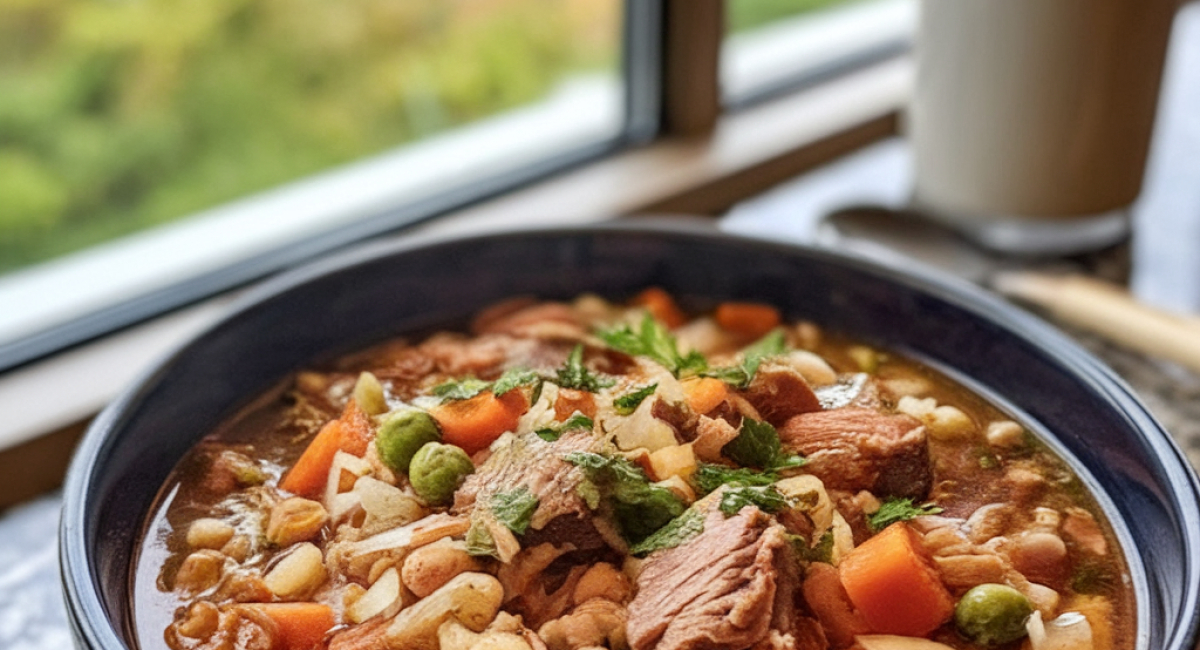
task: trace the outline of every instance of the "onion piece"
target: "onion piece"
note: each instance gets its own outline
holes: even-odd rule
[[[401,587],[399,573],[395,567],[391,567],[384,572],[367,591],[346,610],[346,616],[351,622],[358,624],[390,609],[394,609],[393,613],[398,612],[401,599]]]
[[[1040,612],[1035,611],[1026,622],[1026,626],[1032,650],[1092,650],[1094,646],[1091,625],[1085,616],[1078,612],[1065,612],[1053,620],[1044,622]]]

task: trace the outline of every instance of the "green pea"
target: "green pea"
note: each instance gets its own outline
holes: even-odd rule
[[[409,470],[409,478],[416,493],[428,503],[438,505],[448,504],[466,476],[474,472],[474,465],[464,450],[454,445],[431,442],[422,446],[413,457]]]
[[[424,444],[441,440],[441,435],[434,419],[426,412],[414,409],[409,409],[392,414],[381,424],[375,440],[377,451],[382,462],[394,471],[407,473],[414,455]]]
[[[997,584],[981,584],[969,590],[960,600],[955,609],[955,623],[961,633],[978,644],[992,646],[1011,642],[1026,636],[1025,622],[1034,610],[1032,603],[1022,594],[1009,586]]]

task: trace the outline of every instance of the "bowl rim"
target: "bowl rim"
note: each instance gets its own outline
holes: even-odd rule
[[[60,575],[69,623],[77,641],[91,648],[109,650],[128,648],[108,617],[89,561],[90,553],[83,533],[99,461],[112,432],[122,426],[125,415],[191,346],[199,344],[220,326],[264,302],[332,272],[421,249],[486,240],[499,242],[509,238],[564,238],[594,235],[638,234],[672,238],[691,238],[712,243],[735,243],[768,249],[786,255],[799,253],[826,263],[843,266],[942,300],[1011,333],[1049,358],[1122,410],[1161,462],[1173,488],[1169,496],[1182,520],[1179,525],[1189,546],[1200,552],[1200,480],[1179,446],[1122,378],[1068,335],[1042,319],[969,282],[920,264],[901,264],[898,260],[870,258],[856,252],[799,242],[782,242],[758,236],[727,232],[694,220],[663,220],[651,218],[637,221],[618,220],[586,225],[491,228],[464,233],[436,234],[419,233],[368,242],[278,274],[252,287],[225,307],[221,315],[201,330],[190,335],[157,358],[94,418],[75,450],[63,486],[63,503],[58,534]],[[1200,555],[1186,557],[1182,611],[1200,612]],[[1200,645],[1200,615],[1193,615],[1187,626],[1179,626],[1169,637],[1171,650],[1189,650]]]

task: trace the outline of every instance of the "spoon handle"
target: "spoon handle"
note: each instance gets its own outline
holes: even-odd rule
[[[1002,272],[993,277],[993,285],[1001,294],[1033,305],[1048,312],[1058,320],[1102,336],[1113,342],[1148,355],[1174,362],[1200,373],[1200,321],[1195,316],[1181,315],[1151,307],[1137,300],[1122,287],[1087,277],[1075,275],[1052,275],[1029,272]]]

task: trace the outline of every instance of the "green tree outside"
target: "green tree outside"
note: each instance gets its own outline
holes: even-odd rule
[[[537,100],[571,74],[618,74],[621,0],[0,0],[0,273],[136,231]],[[846,0],[730,0],[730,26],[739,31],[791,14]]]

